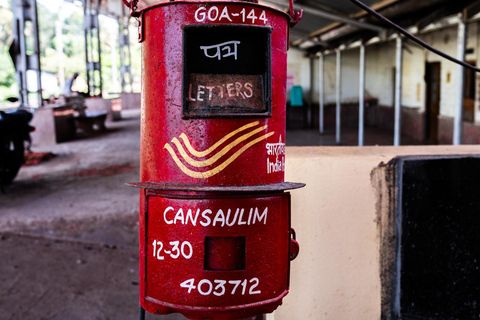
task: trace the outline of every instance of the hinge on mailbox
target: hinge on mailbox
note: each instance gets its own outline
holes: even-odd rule
[[[144,17],[144,12],[140,12],[142,13],[137,17],[138,25],[138,42],[141,43],[143,42],[144,38],[144,27],[143,23]]]

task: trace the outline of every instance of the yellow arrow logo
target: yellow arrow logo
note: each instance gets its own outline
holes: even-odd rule
[[[179,155],[186,163],[195,168],[200,168],[210,166],[214,164],[221,159],[231,150],[244,141],[250,141],[243,146],[224,161],[215,167],[207,171],[202,172],[189,169],[179,158],[170,144],[166,143],[164,147],[169,153],[176,164],[184,173],[191,177],[196,178],[203,179],[211,177],[217,174],[223,170],[234,161],[243,153],[254,145],[270,137],[274,132],[268,133],[256,138],[250,139],[256,134],[266,130],[268,126],[264,126],[255,128],[260,123],[256,121],[243,126],[233,131],[226,135],[204,151],[198,151],[194,149],[185,133],[183,133],[178,137],[184,142],[185,149],[175,136],[170,142],[177,148]],[[236,135],[250,128],[250,130],[226,145],[220,151],[208,158],[203,160],[197,160],[192,157],[201,158],[209,155]],[[185,148],[190,152],[191,156],[186,152]]]

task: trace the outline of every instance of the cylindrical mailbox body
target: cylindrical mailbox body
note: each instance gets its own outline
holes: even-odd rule
[[[173,1],[164,3],[144,9],[139,16],[143,46],[143,67],[141,145],[141,182],[132,185],[142,188],[140,198],[140,303],[148,311],[155,314],[179,312],[191,319],[240,319],[274,311],[288,292],[290,260],[298,251],[298,244],[291,242],[290,213],[290,194],[283,191],[303,185],[284,182],[285,152],[286,61],[290,17],[281,11],[249,2],[226,2]]]
[[[175,2],[167,3],[145,10],[142,18],[144,30],[143,53],[143,99],[141,161],[141,180],[173,184],[210,185],[257,185],[284,182],[284,150],[267,150],[267,144],[285,144],[286,64],[288,25],[289,18],[285,13],[271,8],[245,2]],[[206,54],[199,47],[225,43],[229,40],[241,42],[227,45],[219,49],[220,55],[236,50],[237,56],[198,59],[199,55]],[[251,49],[258,49],[262,56],[252,58]],[[234,103],[238,108],[227,107],[219,112],[218,105],[222,106]],[[217,48],[207,49],[207,55],[214,56]],[[232,64],[231,74],[222,72]],[[198,43],[195,51],[185,52]],[[247,69],[248,74],[239,74],[242,70]]]

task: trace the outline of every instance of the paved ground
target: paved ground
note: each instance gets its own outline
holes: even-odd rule
[[[2,258],[0,264],[0,319],[138,319],[138,190],[124,186],[126,182],[138,181],[139,169],[139,111],[133,111],[126,115],[128,119],[114,123],[108,123],[109,132],[97,136],[42,148],[34,147],[33,151],[50,151],[56,154],[55,158],[36,166],[23,167],[7,194],[0,195],[0,250]],[[147,319],[185,319],[180,316],[158,317],[147,315]]]
[[[41,164],[22,168],[17,178],[6,194],[0,196],[0,319],[138,319],[138,190],[126,187],[124,183],[138,181],[139,169],[139,110],[123,114],[126,120],[107,124],[109,131],[96,136],[48,147],[33,147],[34,151],[51,151],[57,156]],[[290,131],[287,136],[287,145],[334,145],[333,131],[321,136],[315,131]],[[391,134],[374,130],[366,130],[366,144],[391,144]],[[356,131],[345,130],[342,137],[346,144],[356,144]],[[147,319],[185,319],[177,315],[165,317],[147,315]]]

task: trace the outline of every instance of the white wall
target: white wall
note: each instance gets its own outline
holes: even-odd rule
[[[393,79],[395,64],[395,41],[368,46],[366,50],[366,98],[378,98],[380,105],[393,106]],[[424,94],[425,88],[423,78],[424,60],[422,51],[412,47],[413,55],[405,55],[404,70],[407,76],[403,81],[404,90],[403,97],[405,106],[419,108],[423,107]],[[341,98],[343,103],[358,102],[359,93],[359,48],[354,48],[342,52],[342,66],[341,70],[342,84],[342,91]],[[294,49],[290,49],[289,54],[289,71],[295,72],[297,84],[302,85],[307,92],[310,87],[310,71],[305,69],[309,67],[309,59]],[[336,53],[325,55],[324,63],[325,95],[325,103],[336,103]],[[317,57],[314,63],[314,102],[319,103],[319,66]],[[419,70],[423,70],[421,74],[417,74]],[[301,81],[298,77],[302,77]]]
[[[440,112],[441,116],[454,117],[454,106],[456,71],[456,64],[428,51],[409,41],[404,41],[403,79],[402,106],[417,109],[421,112],[425,111],[426,90],[425,75],[425,67],[427,62],[441,62],[441,91]],[[393,106],[394,100],[394,75],[396,48],[395,39],[367,46],[366,51],[366,97],[378,98],[379,104],[385,106]],[[358,102],[359,56],[359,48],[354,48],[342,52],[342,102]],[[440,50],[455,57],[457,56],[457,25],[421,35],[420,38]],[[292,48],[289,52],[288,63],[288,70],[294,72],[296,84],[303,86],[305,92],[310,91],[310,65],[309,60],[304,53]],[[334,103],[336,95],[336,53],[325,55],[324,79],[325,79],[325,103]],[[475,53],[467,55],[467,60],[476,60],[480,66],[480,21],[468,25],[468,39],[467,48],[473,48]],[[318,59],[316,57],[313,70],[314,74],[313,102],[318,103],[319,99],[318,80],[319,76]],[[480,92],[477,97],[476,120],[480,123]],[[480,91],[478,76],[477,90]]]
[[[359,83],[359,50],[356,49],[341,52],[341,77],[342,81],[341,98],[343,102],[354,102],[358,101]],[[324,72],[325,86],[325,103],[336,103],[336,54],[326,55],[325,58]],[[318,80],[315,89],[315,102],[319,102],[319,95]],[[315,80],[319,77],[318,73],[319,69],[316,69]]]
[[[395,56],[395,41],[390,41],[390,42],[368,46],[366,50],[366,85],[367,97],[374,97],[378,98],[378,104],[386,106],[393,106],[394,100],[394,78]]]
[[[403,47],[407,49],[403,51],[404,58],[403,59],[403,79],[402,84],[403,88],[402,95],[402,106],[412,108],[418,108],[420,112],[425,112],[426,84],[424,79],[425,73],[425,60],[424,53],[425,51],[417,46],[413,45],[409,42],[405,43]]]

